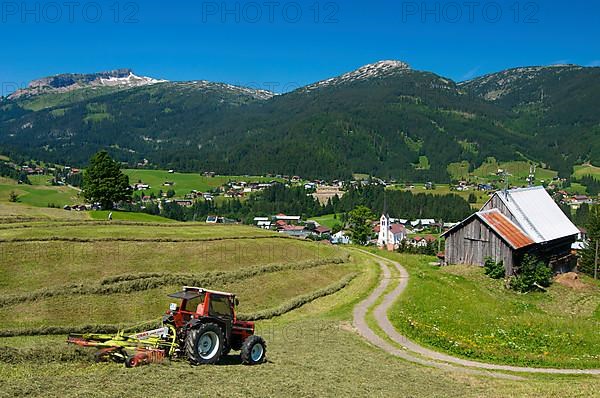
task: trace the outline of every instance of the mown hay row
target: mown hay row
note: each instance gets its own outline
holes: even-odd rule
[[[0,308],[12,305],[58,296],[91,295],[96,294],[107,295],[121,293],[131,293],[159,288],[166,286],[181,285],[196,286],[219,285],[252,278],[260,275],[291,270],[302,270],[314,268],[330,264],[342,264],[348,262],[350,258],[347,253],[345,257],[321,259],[295,263],[289,263],[273,264],[248,268],[235,271],[214,271],[205,273],[201,275],[160,273],[126,274],[102,279],[99,283],[91,284],[75,284],[54,288],[48,288],[21,294],[0,297]]]
[[[11,329],[0,330],[0,338],[23,336],[65,335],[72,334],[101,333],[116,333],[119,331],[138,331],[152,329],[160,326],[160,321],[156,320],[140,323],[133,325],[100,325],[96,324],[76,326],[50,326],[33,328]],[[299,308],[313,301],[336,293],[348,286],[358,275],[354,273],[347,276],[340,281],[324,288],[292,299],[277,307],[248,314],[238,314],[238,319],[256,321],[269,319],[280,316]],[[0,361],[4,360],[1,354],[0,356]]]
[[[294,239],[283,235],[259,235],[253,236],[248,236],[213,237],[207,238],[189,238],[185,239],[171,238],[141,238],[119,237],[80,238],[76,237],[44,237],[16,238],[0,239],[0,243],[53,242],[93,243],[98,242],[143,242],[166,243],[208,242],[230,240],[248,240],[271,239]]]
[[[167,228],[220,228],[222,227],[203,223],[183,222],[151,222],[131,221],[119,220],[107,221],[89,220],[67,221],[51,221],[44,218],[24,217],[10,218],[0,218],[0,221],[4,223],[11,223],[15,224],[22,223],[37,223],[35,224],[13,225],[0,225],[0,230],[5,229],[36,228],[52,227],[59,226],[68,227],[91,226],[141,226]]]
[[[295,298],[282,304],[281,306],[270,309],[264,310],[249,314],[240,314],[238,319],[243,320],[255,321],[269,319],[285,314],[292,311],[320,298],[334,294],[348,286],[358,275],[354,273],[347,276],[340,281],[324,288]]]
[[[70,362],[90,362],[94,360],[94,352],[80,347],[50,346],[26,348],[17,348],[6,346],[0,346],[0,363],[19,364],[26,362],[45,363]]]

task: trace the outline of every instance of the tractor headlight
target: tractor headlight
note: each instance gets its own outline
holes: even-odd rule
[[[175,303],[171,303],[169,307],[169,309],[172,313],[173,312],[177,311],[177,304]]]

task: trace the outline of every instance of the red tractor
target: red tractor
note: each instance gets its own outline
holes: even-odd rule
[[[163,327],[154,330],[127,335],[123,331],[115,335],[99,334],[69,335],[67,342],[85,347],[94,347],[98,350],[96,354],[98,360],[111,360],[124,363],[127,367],[131,367],[161,361],[165,358],[180,357],[187,358],[193,365],[216,364],[223,355],[227,355],[231,350],[240,351],[243,364],[252,365],[264,362],[266,357],[266,344],[263,338],[254,334],[255,328],[254,322],[237,321],[235,309],[239,302],[233,294],[192,287],[184,287],[182,291],[168,296],[181,300],[180,304],[172,304],[163,319]]]
[[[241,359],[244,364],[252,365],[262,363],[266,356],[266,344],[263,338],[254,334],[255,326],[253,322],[241,321],[237,320],[235,310],[239,301],[233,294],[192,287],[184,287],[183,291],[169,295],[169,297],[180,299],[180,304],[171,304],[170,308],[163,320],[164,325],[172,325],[175,329],[178,342],[180,348],[191,363],[195,365],[218,363],[222,355],[226,355],[232,350],[241,352]]]

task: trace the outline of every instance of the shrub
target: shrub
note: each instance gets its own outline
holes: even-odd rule
[[[486,257],[484,265],[486,275],[493,279],[500,279],[504,278],[506,273],[503,261],[496,262],[492,257]]]
[[[553,273],[549,266],[537,257],[532,255],[525,255],[519,266],[517,275],[510,282],[510,287],[515,290],[521,292],[528,292],[537,289],[551,286]]]
[[[9,194],[9,202],[14,203],[18,202],[19,201],[19,197],[17,193],[15,191],[11,191]]]

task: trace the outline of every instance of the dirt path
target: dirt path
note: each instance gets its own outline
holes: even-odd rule
[[[398,263],[380,256],[364,251],[366,253],[377,258],[381,267],[383,278],[379,285],[368,298],[355,307],[354,314],[354,326],[362,336],[375,345],[383,349],[387,352],[412,362],[463,373],[482,374],[495,377],[508,378],[517,378],[519,377],[497,372],[531,373],[573,375],[577,374],[600,375],[600,369],[568,369],[534,368],[492,364],[473,361],[452,356],[425,348],[410,340],[399,333],[391,323],[387,314],[393,304],[406,288],[409,279],[409,275],[405,268]],[[374,308],[374,317],[379,326],[392,341],[401,345],[405,350],[400,349],[378,336],[373,331],[368,325],[365,318],[369,308],[373,306],[383,294],[389,285],[391,279],[391,273],[387,264],[392,264],[398,271],[400,275],[398,286],[384,297],[382,302]]]

